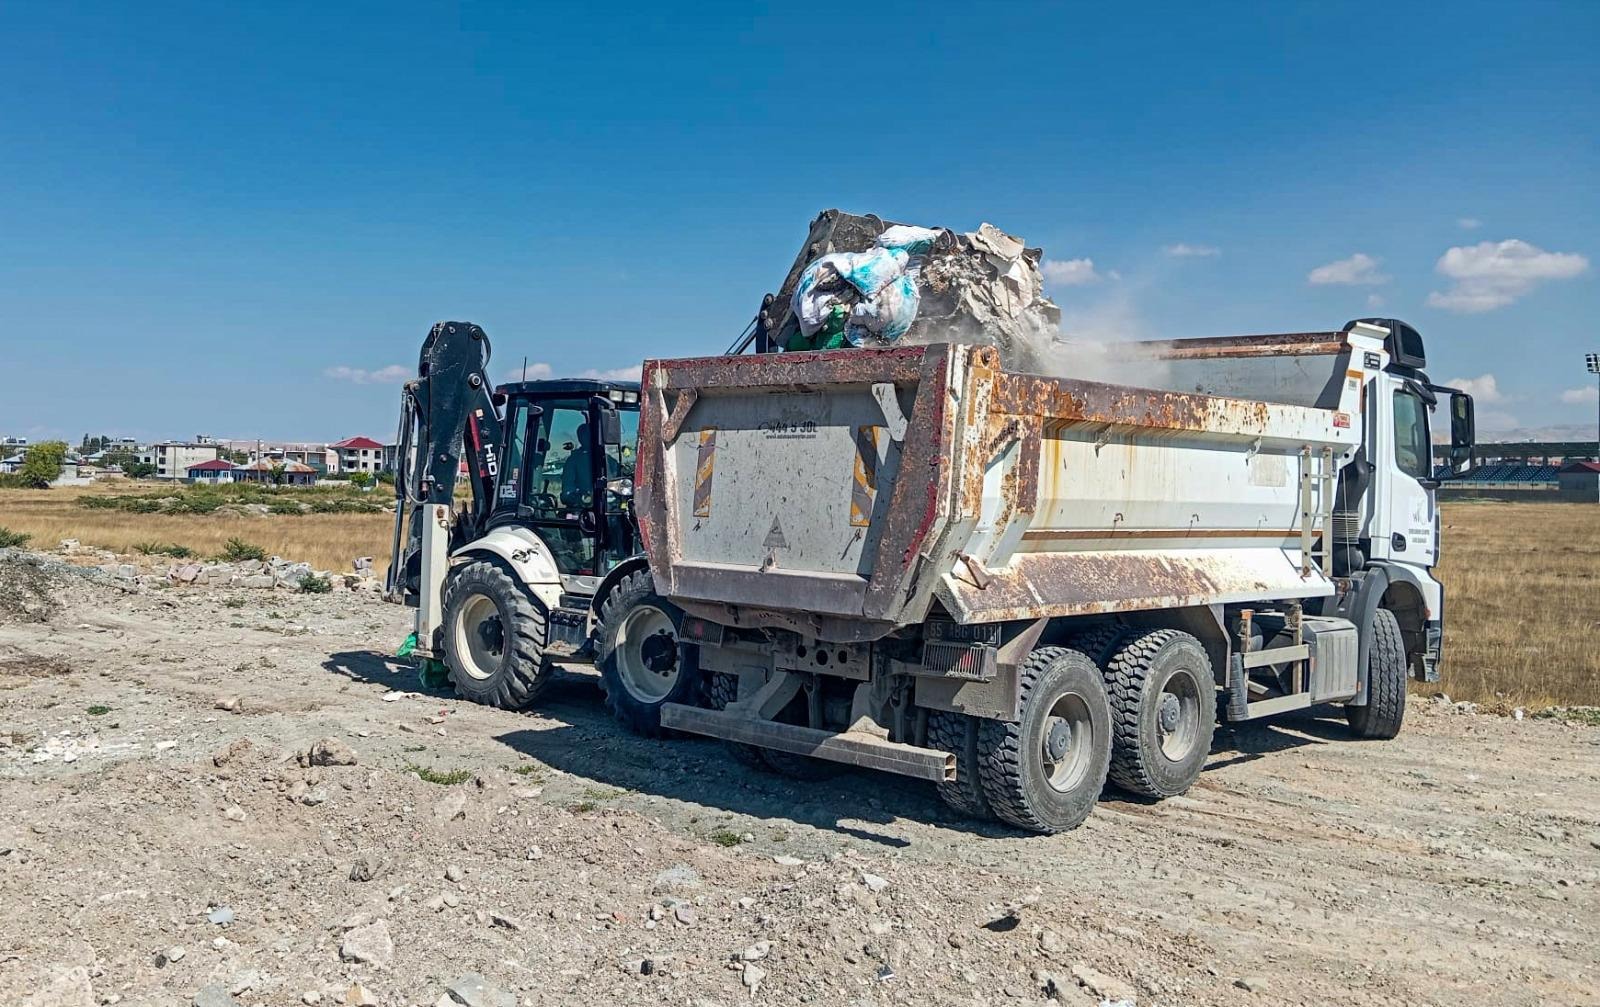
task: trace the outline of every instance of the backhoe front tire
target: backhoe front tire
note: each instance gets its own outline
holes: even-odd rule
[[[1041,833],[1063,832],[1079,826],[1092,811],[1105,784],[1111,749],[1110,710],[1101,670],[1084,653],[1064,647],[1037,647],[1020,666],[1021,718],[1015,722],[984,720],[979,727],[979,766],[984,794],[996,817],[1018,828]]]
[[[1402,726],[1406,702],[1408,669],[1403,636],[1398,620],[1392,611],[1380,608],[1374,614],[1367,658],[1368,702],[1365,706],[1345,706],[1345,716],[1354,734],[1363,739],[1388,740],[1397,736]]]
[[[543,654],[547,622],[541,608],[503,566],[491,560],[477,560],[455,570],[446,582],[443,599],[443,642],[449,676],[458,697],[504,709],[523,709],[531,704],[554,675]]]
[[[660,723],[661,707],[668,702],[691,704],[698,688],[699,673],[685,659],[680,637],[683,613],[678,607],[656,594],[649,571],[640,570],[621,578],[601,602],[595,640],[597,660],[606,706],[620,723],[642,736],[661,737],[665,732]]]

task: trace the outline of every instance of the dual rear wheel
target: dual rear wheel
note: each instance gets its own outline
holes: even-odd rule
[[[1205,650],[1193,636],[1176,630],[1129,631],[1119,627],[1114,633],[1101,632],[1078,647],[1037,647],[1019,667],[1021,717],[1013,723],[940,712],[930,715],[927,743],[957,756],[957,780],[938,785],[941,798],[954,810],[971,817],[994,817],[1028,831],[1057,832],[1077,827],[1092,811],[1108,779],[1130,793],[1157,798],[1183,793],[1196,780],[1208,756],[1215,722],[1214,680]]]

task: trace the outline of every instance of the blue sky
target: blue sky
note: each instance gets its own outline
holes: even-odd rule
[[[1408,318],[1428,337],[1433,377],[1479,379],[1481,426],[1594,425],[1595,399],[1581,359],[1600,339],[1600,3],[1440,5],[752,5],[302,4],[224,5],[11,3],[0,16],[0,434],[321,438],[392,431],[398,385],[433,320],[474,319],[494,336],[501,375],[529,360],[558,375],[630,367],[643,357],[720,353],[783,275],[816,211],[829,206],[969,230],[985,219],[1044,247],[1070,332],[1101,338],[1327,329],[1368,313]]]

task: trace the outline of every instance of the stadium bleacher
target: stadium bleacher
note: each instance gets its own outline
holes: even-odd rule
[[[1528,464],[1520,462],[1497,462],[1476,467],[1465,475],[1451,480],[1454,484],[1481,485],[1490,485],[1514,483],[1527,483],[1557,485],[1559,481],[1557,476],[1560,466],[1547,464]],[[1444,468],[1441,473],[1449,471]]]

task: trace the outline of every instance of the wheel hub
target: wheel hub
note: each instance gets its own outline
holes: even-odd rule
[[[650,671],[660,674],[668,674],[676,667],[678,648],[677,643],[668,632],[662,631],[651,635],[641,642],[640,647],[641,660]]]
[[[1181,715],[1181,704],[1178,696],[1171,693],[1164,693],[1160,699],[1158,713],[1158,721],[1161,731],[1169,733],[1177,729]]]
[[[674,622],[666,612],[650,604],[642,604],[626,614],[619,628],[613,655],[617,671],[624,687],[637,701],[644,703],[657,703],[667,698],[677,686],[679,675],[679,643]]]
[[[489,653],[498,654],[503,651],[504,643],[504,626],[497,617],[491,617],[480,622],[477,627],[477,633],[481,644]]]
[[[1044,745],[1046,756],[1050,762],[1058,762],[1062,760],[1071,747],[1072,737],[1072,729],[1070,724],[1066,719],[1057,717],[1052,719],[1046,735]]]

